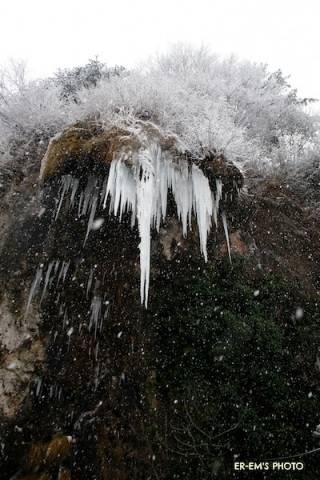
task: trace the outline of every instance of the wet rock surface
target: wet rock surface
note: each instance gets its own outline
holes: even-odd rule
[[[204,262],[199,250],[199,238],[196,223],[184,238],[173,199],[169,194],[168,215],[158,234],[152,233],[149,305],[147,311],[140,303],[139,233],[126,212],[121,221],[98,205],[95,211],[96,226],[88,233],[90,203],[102,190],[115,150],[139,147],[138,140],[119,129],[104,130],[101,125],[81,124],[71,128],[52,141],[43,163],[39,183],[40,158],[35,155],[20,183],[7,189],[6,200],[11,209],[0,212],[3,226],[1,258],[1,354],[0,375],[1,439],[0,462],[3,479],[116,479],[232,478],[233,458],[255,458],[265,454],[273,456],[314,448],[316,441],[308,430],[316,426],[319,403],[319,370],[315,367],[319,341],[319,228],[310,208],[301,204],[301,199],[276,182],[249,183],[248,193],[238,195],[244,180],[239,170],[217,154],[207,154],[201,168],[211,184],[220,177],[226,190],[221,204],[227,215],[232,264],[230,264],[223,226],[212,232],[208,240],[208,264]],[[305,478],[317,478],[320,469],[311,457]],[[158,139],[164,149],[175,151],[173,139]],[[61,203],[61,195],[66,175],[73,182]],[[89,204],[85,208],[85,190]],[[85,214],[79,214],[79,203]]]

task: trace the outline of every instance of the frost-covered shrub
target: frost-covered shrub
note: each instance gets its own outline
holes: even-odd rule
[[[0,138],[2,161],[5,161],[15,149],[17,145],[25,145],[25,147],[32,143],[35,136],[40,139],[52,136],[58,130],[68,122],[66,109],[64,104],[59,98],[59,88],[53,84],[50,80],[27,81],[25,75],[24,68],[21,64],[18,68],[14,63],[11,68],[1,72],[0,91]]]
[[[78,91],[86,87],[87,89],[96,87],[101,80],[108,79],[114,76],[118,76],[123,73],[125,67],[117,66],[110,68],[96,58],[90,60],[86,65],[69,69],[59,70],[55,75],[54,81],[61,91],[61,95],[62,99],[78,102]]]
[[[111,69],[97,61],[91,61],[86,66],[58,72],[55,78],[39,81],[27,82],[21,69],[15,69],[8,82],[8,74],[3,73],[0,88],[0,137],[3,145],[13,138],[28,142],[34,132],[51,135],[64,128],[67,124],[90,117],[106,123],[125,124],[134,122],[137,118],[152,120],[166,133],[174,133],[186,148],[196,154],[214,148],[225,152],[228,158],[259,169],[294,166],[304,158],[305,144],[310,150],[316,142],[314,118],[306,112],[305,105],[309,101],[299,99],[295,90],[291,89],[281,72],[270,73],[265,65],[241,61],[233,57],[222,60],[203,49],[195,49],[179,46],[167,54],[154,59],[130,71],[119,68]]]

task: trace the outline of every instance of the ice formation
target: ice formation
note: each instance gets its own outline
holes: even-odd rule
[[[169,150],[162,149],[159,138],[151,138],[147,136],[139,136],[140,148],[121,150],[116,153],[111,163],[108,177],[101,187],[100,179],[93,176],[89,177],[85,189],[80,188],[79,180],[71,175],[64,175],[61,180],[60,198],[57,204],[55,219],[58,218],[64,198],[69,197],[69,208],[74,205],[77,192],[78,203],[76,207],[79,217],[88,215],[89,217],[84,243],[85,244],[91,231],[97,229],[97,220],[95,216],[98,210],[102,206],[109,209],[109,213],[118,217],[120,222],[125,213],[130,213],[132,228],[137,222],[140,239],[140,264],[141,278],[140,287],[141,303],[147,307],[149,286],[151,232],[153,228],[159,232],[161,223],[165,220],[167,213],[168,192],[171,191],[176,204],[178,218],[181,222],[184,237],[192,226],[192,215],[196,219],[199,233],[200,251],[207,262],[207,241],[208,235],[213,225],[218,226],[219,205],[222,195],[222,180],[217,177],[214,190],[210,188],[208,179],[197,165],[188,163],[183,155],[177,155],[177,149],[174,154]],[[226,217],[222,211],[221,217],[230,257],[230,247]],[[50,270],[45,281],[45,290],[50,276]],[[99,229],[103,222],[98,222]]]
[[[137,220],[140,238],[140,256],[141,282],[140,287],[141,301],[147,308],[150,271],[150,253],[151,229],[155,228],[159,232],[160,224],[166,218],[168,190],[171,190],[176,204],[178,216],[182,224],[183,235],[186,236],[188,229],[191,229],[191,218],[193,213],[197,221],[200,241],[200,249],[207,262],[207,238],[213,223],[217,224],[219,205],[222,194],[222,183],[220,179],[216,179],[216,191],[212,192],[208,180],[201,170],[195,165],[190,166],[185,160],[178,160],[167,152],[163,152],[159,144],[155,142],[128,157],[127,153],[116,157],[111,164],[108,180],[104,196],[104,208],[110,199],[109,212],[119,217],[120,221],[125,212],[131,212],[131,222],[133,226]]]

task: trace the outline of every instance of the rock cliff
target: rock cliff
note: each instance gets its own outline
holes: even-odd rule
[[[174,137],[165,137],[151,123],[139,121],[134,129],[107,128],[100,123],[84,122],[70,127],[50,141],[47,151],[35,144],[27,158],[17,158],[2,174],[0,298],[0,346],[1,472],[4,479],[104,479],[232,478],[234,459],[264,459],[304,452],[318,446],[312,432],[319,422],[319,272],[320,246],[319,227],[314,210],[293,188],[276,178],[260,179],[249,173],[245,181],[239,169],[217,152],[203,152],[203,158],[196,158],[181,149]],[[134,171],[136,186],[146,170],[136,159],[147,144],[156,145],[172,163],[174,171],[195,172],[213,192],[212,228],[201,224],[201,212],[195,198],[186,231],[183,226],[183,206],[174,190],[178,181],[166,192],[166,211],[159,225],[150,225],[150,274],[148,308],[141,304],[142,229],[144,213],[136,219],[128,207],[130,194],[120,217],[112,202],[122,201],[106,197],[112,162],[123,161],[127,172]],[[307,457],[305,478],[317,478],[320,468],[314,456]],[[183,193],[191,177],[179,173]],[[205,231],[208,262],[200,239]]]

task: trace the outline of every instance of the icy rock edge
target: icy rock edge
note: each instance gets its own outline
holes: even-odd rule
[[[120,223],[125,212],[131,216],[131,227],[137,224],[140,238],[140,290],[141,302],[147,309],[149,289],[151,232],[154,228],[158,232],[167,215],[168,192],[171,191],[176,205],[178,218],[182,225],[182,231],[184,238],[192,227],[192,218],[196,221],[199,233],[200,251],[207,262],[207,238],[212,228],[218,226],[218,217],[220,212],[230,258],[230,247],[226,217],[220,205],[220,200],[228,197],[228,192],[223,192],[222,174],[210,175],[210,182],[200,167],[191,161],[184,146],[174,137],[165,136],[154,124],[139,121],[135,126],[124,130],[116,129],[103,131],[98,138],[107,150],[102,156],[104,162],[110,165],[108,176],[103,183],[102,192],[95,176],[89,176],[86,187],[79,195],[78,216],[89,215],[87,230],[84,240],[85,244],[91,231],[97,229],[95,216],[98,208],[108,209],[108,214],[118,217]],[[68,143],[64,144],[62,140],[68,141],[68,133],[79,134],[75,141],[78,148],[71,155],[79,157],[84,150],[88,156],[96,155],[95,151],[90,149],[94,143],[87,145],[78,132],[79,128],[74,128],[57,138],[61,145],[55,151],[56,137],[51,141],[42,162],[40,179],[46,179],[51,170],[57,170],[67,161],[64,154],[69,148]],[[69,196],[69,207],[75,203],[77,191],[81,188],[79,179],[71,174],[66,174],[61,177],[60,197],[57,201],[56,220],[65,198]],[[233,193],[239,193],[239,188],[233,180]],[[204,163],[204,172],[208,171]]]

